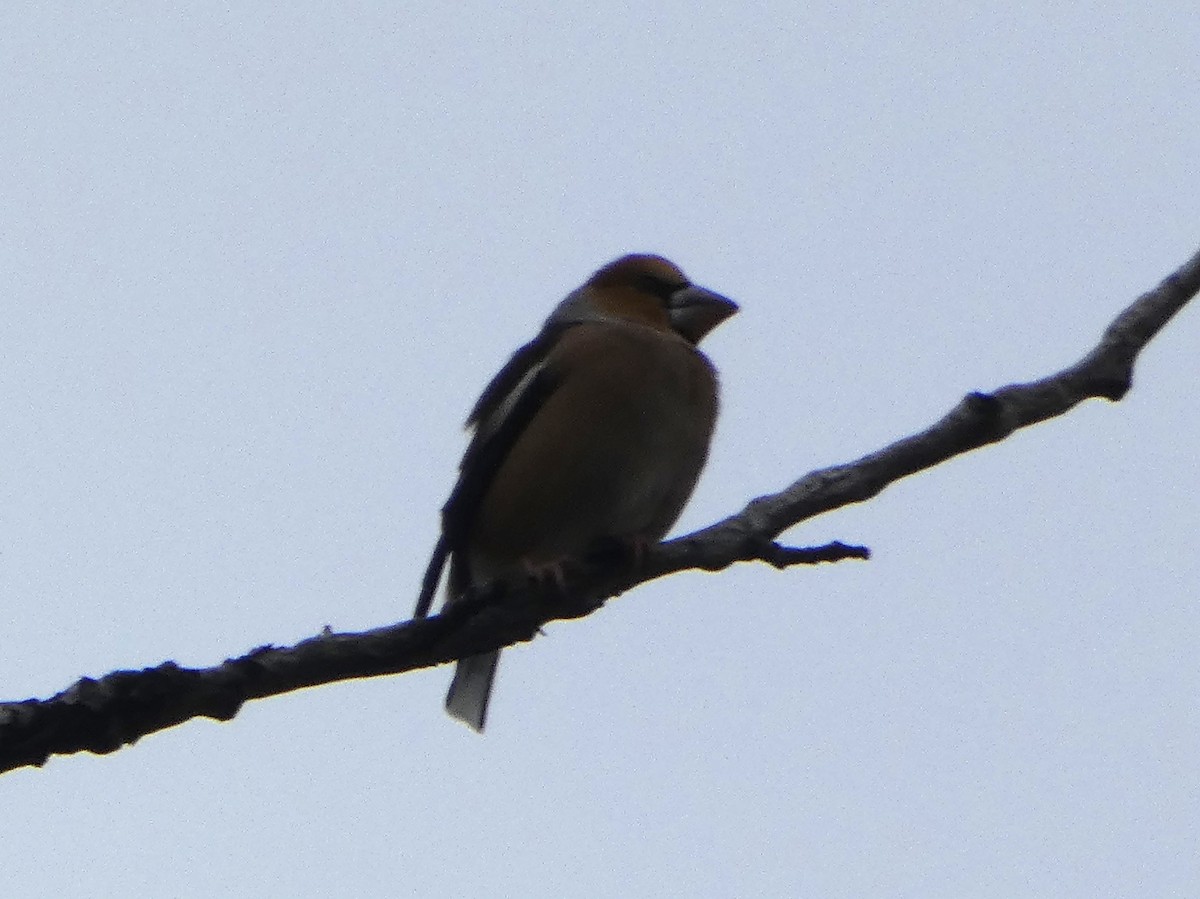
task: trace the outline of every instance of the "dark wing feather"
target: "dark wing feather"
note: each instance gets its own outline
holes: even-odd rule
[[[466,421],[468,428],[486,421],[493,416],[525,376],[542,362],[562,332],[562,328],[546,326],[535,339],[520,347],[488,384],[473,407]],[[464,467],[467,460],[466,456],[459,467]]]
[[[447,545],[446,537],[442,534],[439,538],[427,567],[422,584],[422,588],[412,618],[417,619],[426,617],[432,604],[445,562],[449,551]]]
[[[472,410],[467,423],[476,429],[461,462],[459,478],[442,510],[442,532],[425,574],[414,617],[424,617],[431,606],[446,558],[451,557],[450,591],[453,596],[471,582],[465,559],[458,553],[469,532],[477,510],[495,474],[529,422],[558,385],[557,378],[543,363],[565,328],[552,326],[544,329],[535,340],[521,347],[488,385]]]

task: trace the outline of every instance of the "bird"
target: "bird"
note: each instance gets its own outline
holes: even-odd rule
[[[470,437],[455,484],[441,512],[441,532],[426,571],[413,618],[427,616],[448,559],[445,609],[471,589],[497,581],[510,582],[549,570],[561,584],[561,565],[605,544],[632,547],[635,560],[643,548],[662,539],[684,509],[705,464],[718,410],[717,370],[696,344],[740,308],[733,300],[691,282],[677,266],[661,256],[635,252],[607,263],[557,305],[533,340],[520,347],[485,388],[466,420]],[[494,651],[459,660],[446,700],[447,713],[482,733],[500,652]]]

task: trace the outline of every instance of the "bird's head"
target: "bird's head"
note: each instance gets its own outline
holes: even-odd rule
[[[695,345],[715,327],[738,311],[737,303],[721,295],[691,283],[678,267],[661,256],[646,254],[630,254],[613,261],[601,268],[582,286],[567,296],[550,317],[549,324],[561,324],[603,321],[625,321],[639,323],[665,331],[673,331]]]

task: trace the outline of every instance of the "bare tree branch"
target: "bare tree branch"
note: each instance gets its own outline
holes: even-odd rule
[[[43,764],[52,755],[86,751],[107,754],[142,737],[199,716],[229,721],[246,701],[336,681],[411,671],[532,639],[546,622],[588,615],[608,599],[642,583],[686,569],[718,571],[740,561],[763,561],[778,567],[869,557],[866,548],[835,543],[815,548],[784,547],[774,541],[787,528],[831,510],[871,498],[896,481],[964,453],[1001,440],[1018,429],[1058,416],[1090,397],[1118,401],[1129,391],[1136,355],[1200,289],[1200,251],[1159,285],[1136,300],[1110,324],[1096,347],[1076,364],[1041,380],[1003,387],[990,393],[971,393],[932,427],[850,463],[814,471],[781,492],[752,500],[742,511],[704,529],[648,549],[634,572],[629,564],[600,555],[579,562],[567,571],[567,601],[554,584],[492,585],[437,616],[359,633],[324,633],[287,648],[262,647],[208,669],[187,669],[170,662],[138,671],[116,671],[98,679],[85,678],[50,699],[0,703],[0,772]]]

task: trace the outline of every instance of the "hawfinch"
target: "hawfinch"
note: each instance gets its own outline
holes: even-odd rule
[[[445,560],[450,558],[446,604],[453,604],[468,588],[500,579],[527,578],[612,541],[635,548],[661,539],[680,515],[705,462],[718,408],[716,370],[695,344],[739,308],[733,301],[691,283],[675,265],[656,255],[627,255],[604,266],[558,305],[533,341],[520,348],[485,389],[466,421],[473,433],[456,484],[442,511],[442,534],[431,559],[414,617],[427,615]],[[447,713],[482,732],[499,651],[459,660],[446,701]]]

